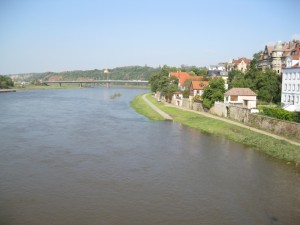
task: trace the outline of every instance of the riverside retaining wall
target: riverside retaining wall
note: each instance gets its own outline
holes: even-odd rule
[[[290,138],[295,138],[300,139],[300,123],[297,123],[281,120],[274,118],[263,116],[258,114],[252,113],[250,109],[244,108],[237,106],[227,104],[220,102],[216,102],[214,107],[210,111],[210,113],[220,116],[229,118],[236,121],[240,122],[246,125],[276,134]]]
[[[215,102],[214,106],[209,110],[209,113],[222,117],[226,117],[249,126],[253,127],[276,134],[290,138],[296,139],[300,139],[300,123],[295,123],[286,121],[264,116],[258,114],[252,113],[250,109],[244,108],[237,106],[220,102]],[[183,98],[182,103],[182,108],[184,108],[202,112],[205,111],[201,103],[194,103],[187,98]]]

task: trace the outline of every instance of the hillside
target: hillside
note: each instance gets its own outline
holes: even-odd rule
[[[19,81],[30,82],[37,79],[47,81],[59,81],[64,80],[64,81],[97,80],[109,79],[116,80],[148,80],[153,73],[158,72],[161,68],[154,68],[146,66],[142,67],[143,66],[130,66],[126,67],[119,67],[112,69],[108,69],[109,73],[107,74],[104,73],[104,70],[97,70],[99,69],[82,71],[81,70],[73,71],[66,71],[57,73],[53,72],[37,73],[19,74],[11,75],[12,79]]]

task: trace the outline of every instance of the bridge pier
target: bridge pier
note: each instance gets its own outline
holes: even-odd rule
[[[80,88],[82,88],[82,83],[79,83]]]
[[[61,81],[59,84],[61,88]]]

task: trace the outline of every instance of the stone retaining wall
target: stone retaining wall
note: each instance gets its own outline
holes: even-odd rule
[[[300,139],[300,123],[297,123],[281,120],[252,113],[250,109],[244,108],[237,106],[227,104],[220,102],[216,102],[214,106],[210,110],[209,112],[215,115],[226,117],[244,124],[250,126],[266,131],[283,136],[296,139]]]

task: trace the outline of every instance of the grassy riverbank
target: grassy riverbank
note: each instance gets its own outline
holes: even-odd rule
[[[147,98],[159,108],[173,117],[174,121],[180,122],[180,123],[191,127],[203,132],[216,135],[225,137],[233,141],[247,145],[252,147],[257,150],[265,153],[271,156],[276,158],[285,160],[289,162],[295,162],[296,164],[300,164],[300,147],[291,144],[285,141],[276,139],[272,137],[255,132],[248,129],[231,124],[218,120],[197,114],[198,113],[188,112],[177,108],[169,107],[160,102],[156,102],[151,96],[152,95],[148,93]],[[150,107],[137,112],[151,118],[151,114],[147,111],[154,111]],[[135,108],[142,101],[141,97],[133,100],[132,105]],[[135,100],[139,98],[139,102]]]
[[[161,121],[165,119],[158,113],[154,110],[142,99],[142,95],[137,95],[131,102],[131,106],[139,113],[146,116],[147,117],[152,120],[156,120]]]

